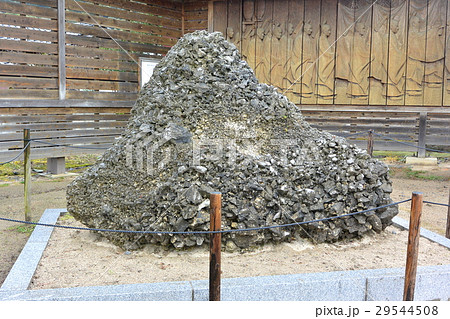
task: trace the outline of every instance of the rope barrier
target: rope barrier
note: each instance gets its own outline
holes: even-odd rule
[[[39,143],[44,144],[55,146],[64,147],[74,148],[83,149],[92,149],[105,150],[109,148],[105,147],[89,147],[77,146],[69,145],[57,144],[49,142],[39,140],[35,139],[32,139],[31,141]]]
[[[429,148],[423,147],[409,143],[396,140],[392,138],[384,136],[380,134],[373,132],[373,134],[387,140],[389,140],[408,146],[414,147],[419,149],[423,149],[431,152],[446,153],[450,153],[450,152],[443,151]]]
[[[347,135],[346,135],[341,136],[345,138],[352,137],[366,134],[366,132],[357,132],[359,133],[355,133]]]
[[[423,201],[423,203],[429,203],[427,204],[437,205],[441,206],[450,207],[450,205],[448,204],[439,203],[428,201]]]
[[[41,226],[59,228],[78,230],[86,230],[102,232],[127,233],[132,234],[143,234],[166,235],[194,235],[205,234],[228,233],[255,231],[287,227],[298,226],[313,223],[326,221],[339,218],[347,217],[359,214],[367,213],[373,211],[401,204],[412,200],[410,198],[402,201],[389,204],[365,210],[343,215],[333,216],[326,218],[309,221],[298,222],[294,223],[259,227],[255,228],[235,229],[215,231],[194,231],[190,232],[166,231],[145,231],[123,230],[93,228],[79,227],[63,225],[58,225],[35,222],[31,222],[0,217],[0,220],[10,222],[29,224],[37,226]]]
[[[11,160],[4,162],[0,163],[0,165],[6,164],[11,162],[17,159],[21,155],[22,155],[28,145],[31,141],[34,142],[53,146],[83,149],[108,150],[108,147],[98,147],[82,146],[78,146],[62,144],[58,144],[40,140],[38,139],[31,139],[27,146],[23,148],[19,154]],[[423,149],[431,152],[435,152],[447,154],[450,154],[450,152],[438,150],[420,146],[405,142],[399,141],[395,139],[385,136],[375,132],[373,134],[383,139],[388,140],[404,145],[420,149]],[[366,134],[366,132],[359,132],[351,134],[340,136],[346,138],[358,136]]]
[[[2,165],[13,162],[14,161],[23,154],[28,146],[30,145],[31,141],[31,139],[22,150],[21,148],[21,150],[18,155],[17,155],[12,159],[8,161],[4,162],[0,162],[0,165]]]

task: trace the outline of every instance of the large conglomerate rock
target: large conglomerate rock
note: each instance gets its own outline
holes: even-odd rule
[[[126,130],[114,145],[106,151],[98,162],[70,184],[67,191],[68,209],[76,218],[89,227],[112,229],[166,231],[203,231],[209,229],[209,192],[218,191],[223,193],[222,229],[238,229],[306,221],[350,213],[391,203],[389,194],[392,190],[387,167],[344,139],[310,127],[295,105],[271,86],[259,83],[246,62],[242,61],[236,47],[224,39],[221,34],[201,31],[185,35],[168,53],[157,66],[150,80],[143,89],[134,107]],[[372,230],[379,232],[389,225],[398,208],[393,206],[368,213],[298,226],[260,231],[228,233],[222,236],[227,248],[247,248],[264,243],[290,240],[296,235],[311,237],[317,242],[334,241],[345,238],[358,237]],[[207,235],[168,235],[116,233],[102,233],[115,243],[127,249],[134,249],[150,243],[175,248],[198,246],[209,240]]]

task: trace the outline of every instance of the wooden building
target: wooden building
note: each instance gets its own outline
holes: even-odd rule
[[[31,128],[32,138],[44,138],[55,144],[109,146],[123,129],[140,88],[140,65],[147,60],[160,59],[183,34],[197,30],[220,31],[237,46],[260,81],[276,86],[298,105],[311,124],[341,135],[372,130],[387,137],[416,143],[420,140],[421,145],[450,145],[450,5],[448,0],[232,0],[225,1],[161,0],[32,0],[0,0],[0,161],[11,158],[22,145],[22,128]],[[77,154],[80,149],[33,143],[32,158]],[[389,141],[377,141],[375,147],[387,149],[412,149]],[[94,148],[82,152],[99,152]]]

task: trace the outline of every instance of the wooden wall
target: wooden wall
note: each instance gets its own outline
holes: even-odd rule
[[[163,56],[182,34],[196,30],[220,31],[235,44],[261,81],[276,86],[297,104],[312,125],[337,134],[345,135],[372,129],[389,137],[417,143],[420,130],[426,133],[426,144],[450,145],[449,111],[450,99],[450,30],[449,26],[450,6],[446,0],[378,0],[374,6],[370,0],[230,0],[226,1],[186,0],[76,0],[0,0],[0,134],[0,160],[10,159],[10,151],[21,148],[22,128],[30,128],[33,136],[68,145],[109,145],[123,128],[138,91],[138,57]],[[35,156],[70,154],[81,150],[38,145]],[[398,149],[398,144],[379,142],[378,146],[385,149]],[[421,130],[419,123],[426,123]]]
[[[32,158],[94,152],[100,153],[113,142],[125,126],[138,92],[139,57],[163,56],[183,33],[182,1],[146,0],[33,0],[29,1],[9,0],[0,0],[0,161],[10,159],[23,147],[23,128],[31,128],[31,136],[53,144],[75,146],[71,148],[32,143]],[[205,5],[186,4],[186,28],[202,28],[205,22],[199,22],[198,13],[205,10]]]
[[[214,2],[213,29],[232,36],[228,36],[240,49],[243,56],[254,70],[259,80],[276,86],[297,104],[312,105],[361,105],[424,106],[450,106],[450,7],[447,0],[314,0],[232,0]]]
[[[116,101],[48,100],[19,100],[19,104],[14,101],[0,100],[0,162],[9,160],[19,153],[23,146],[23,129],[27,128],[31,130],[31,139],[39,139],[44,143],[32,142],[31,159],[75,155],[73,154],[101,153],[114,142],[117,137],[122,133],[126,125],[133,102],[127,101]],[[50,143],[63,146],[45,144]]]
[[[58,49],[57,42],[58,38],[57,9],[57,0],[32,0],[27,2],[17,1],[0,1],[0,99],[15,99],[38,98],[54,99],[58,98]]]
[[[182,26],[183,33],[187,33],[192,32],[198,30],[206,30],[208,25],[208,1],[206,0],[201,1],[189,0],[184,0],[182,6],[183,28]]]
[[[181,23],[180,4],[162,1],[92,0],[78,1],[66,0],[66,47],[67,99],[99,99],[134,100],[138,91],[138,83],[137,78],[139,57],[148,57],[165,54],[181,35]]]
[[[139,0],[135,1],[119,0],[34,0],[25,2],[17,0],[1,0],[0,8],[0,99],[18,98],[23,99],[59,99],[59,70],[64,69],[65,77],[63,82],[66,99],[134,100],[138,91],[138,58],[160,56],[166,53],[182,34],[182,3],[159,0]],[[58,24],[58,7],[61,3],[65,7],[64,13],[65,23]],[[64,53],[63,65],[59,65],[60,52]],[[192,5],[193,10],[198,8]]]

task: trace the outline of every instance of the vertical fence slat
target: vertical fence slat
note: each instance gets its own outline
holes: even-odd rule
[[[414,300],[414,294],[416,278],[417,265],[418,253],[419,249],[420,227],[420,219],[422,211],[423,203],[423,194],[420,192],[413,192],[412,194],[411,211],[410,215],[409,232],[408,239],[407,256],[405,274],[404,292],[403,297],[403,301],[410,301]]]
[[[31,221],[31,162],[30,151],[31,145],[28,144],[30,140],[30,129],[24,129],[23,137],[24,141],[24,149],[25,147],[24,156],[24,200],[25,208],[24,206],[25,217],[25,221]]]
[[[446,237],[450,239],[450,192],[449,190],[448,209],[447,216],[446,233]]]
[[[59,83],[58,81],[59,89],[59,100],[65,100],[66,96],[66,66],[65,33],[65,0],[58,0],[58,71]]]
[[[367,152],[371,157],[373,156],[374,140],[373,132],[374,131],[370,130],[368,132],[367,148]]]

